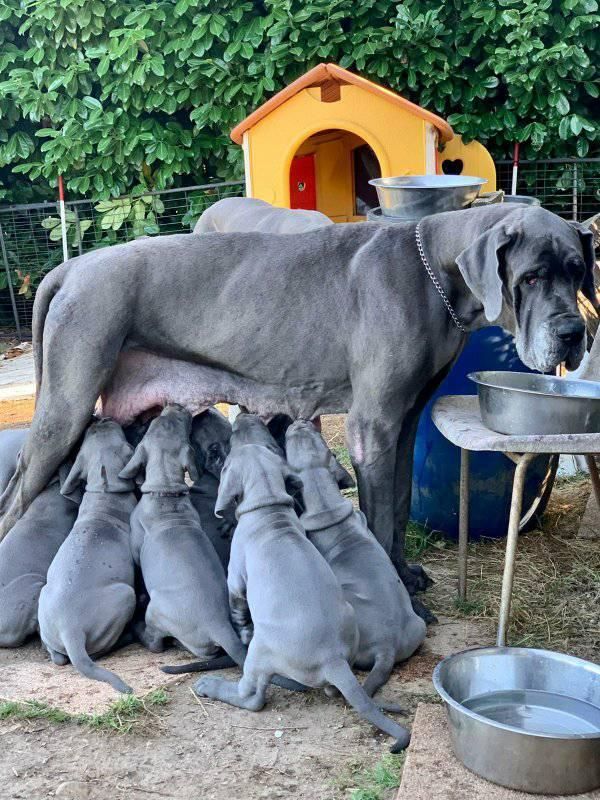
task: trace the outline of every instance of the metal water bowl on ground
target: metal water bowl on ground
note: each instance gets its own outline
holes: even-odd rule
[[[482,187],[487,181],[483,178],[470,176],[429,175],[390,177],[373,179],[368,182],[375,187],[377,191],[382,217],[393,217],[408,221],[417,221],[425,216],[447,211],[458,210],[469,207],[477,197]]]
[[[600,666],[577,658],[549,651],[526,648],[491,648],[467,650],[444,659],[434,670],[433,682],[446,707],[454,751],[459,759],[475,773],[497,784],[526,792],[556,795],[585,793],[600,787]]]

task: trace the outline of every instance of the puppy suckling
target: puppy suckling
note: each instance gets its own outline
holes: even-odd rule
[[[47,582],[40,594],[39,609],[40,636],[54,663],[64,665],[69,660],[85,676],[110,683],[118,691],[127,693],[133,691],[118,676],[94,663],[91,656],[100,656],[114,648],[135,611],[134,568],[130,545],[130,516],[136,504],[133,481],[119,478],[120,472],[131,457],[132,449],[126,440],[122,428],[112,420],[104,419],[92,423],[88,429],[74,464],[62,488],[62,494],[69,495],[85,481],[85,490],[76,523],[50,565]]]
[[[359,644],[354,663],[358,669],[370,671],[363,688],[371,696],[387,681],[395,664],[410,657],[426,637],[426,624],[413,610],[410,597],[389,557],[368,528],[363,513],[354,510],[351,501],[340,494],[336,478],[340,466],[311,421],[297,421],[288,428],[286,435],[286,454],[289,465],[301,480],[304,511],[300,517],[300,521],[309,539],[328,563],[342,588],[344,598],[353,606],[359,631]]]
[[[192,504],[185,477],[187,472],[194,482],[199,478],[190,441],[191,415],[179,405],[166,406],[159,418],[154,419],[130,461],[120,474],[123,478],[132,479],[143,471],[142,496],[131,518],[131,543],[134,560],[139,564],[150,600],[145,615],[145,621],[136,626],[136,632],[143,644],[154,652],[163,651],[167,639],[174,638],[196,656],[207,657],[213,655],[221,648],[238,664],[244,663],[245,649],[230,621],[225,571],[218,555],[202,527],[199,517]]]
[[[266,688],[273,675],[278,674],[311,687],[336,687],[361,716],[395,738],[394,752],[404,748],[410,739],[408,731],[384,715],[359,684],[350,667],[355,658],[359,637],[354,611],[346,600],[332,570],[308,539],[293,509],[293,501],[288,490],[293,483],[299,488],[299,482],[282,457],[263,445],[237,443],[236,428],[248,424],[247,415],[241,415],[234,424],[231,452],[223,469],[216,511],[220,513],[233,504],[239,521],[233,538],[228,579],[230,605],[233,622],[244,641],[250,640],[242,678],[238,683],[215,677],[202,677],[194,687],[198,694],[251,710],[260,710],[265,704]]]

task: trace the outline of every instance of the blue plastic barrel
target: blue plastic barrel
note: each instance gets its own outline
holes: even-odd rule
[[[460,450],[441,435],[431,421],[431,406],[441,395],[476,394],[476,386],[466,378],[468,373],[479,370],[530,371],[518,358],[512,337],[499,327],[485,329],[472,334],[458,361],[425,408],[418,427],[413,471],[411,519],[454,538],[458,537]],[[470,459],[470,536],[501,537],[506,535],[515,465],[501,453],[481,453],[473,452]],[[549,457],[541,456],[530,465],[524,496],[523,511],[527,510],[539,494],[548,471]]]

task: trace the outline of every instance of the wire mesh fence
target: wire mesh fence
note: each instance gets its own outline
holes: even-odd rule
[[[567,219],[582,221],[598,212],[600,204],[600,158],[593,159],[570,159],[541,161],[525,160],[520,162],[518,170],[517,193],[537,197],[545,208]],[[496,163],[498,188],[510,194],[512,178],[512,161],[500,161]]]
[[[108,201],[81,200],[66,203],[67,247],[71,257],[97,248],[128,241],[137,237],[190,231],[201,213],[216,201],[228,196],[241,196],[244,192],[244,182],[224,182],[122,197]],[[36,289],[44,275],[63,261],[59,211],[56,202],[0,207],[0,328],[8,326],[27,330],[31,325],[33,301]],[[600,159],[564,159],[541,161],[520,161],[516,193],[538,197],[543,206],[567,219],[583,220],[597,212],[600,205]],[[512,161],[498,161],[497,166],[498,188],[511,192]]]
[[[98,202],[83,200],[66,203],[67,246],[70,258],[97,248],[128,241],[141,236],[189,232],[202,212],[216,201],[231,196],[240,196],[244,190],[244,182],[225,182],[143,194]],[[31,325],[33,302],[36,289],[45,274],[63,261],[63,253],[58,203],[43,203],[0,207],[0,327],[9,326],[28,330]]]

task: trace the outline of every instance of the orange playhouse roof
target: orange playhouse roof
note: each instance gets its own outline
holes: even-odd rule
[[[454,137],[454,133],[450,125],[440,117],[433,113],[424,109],[392,91],[362,77],[348,71],[335,64],[321,63],[287,86],[272,97],[253,112],[235,127],[230,134],[232,141],[241,145],[244,133],[269,114],[296,94],[307,88],[318,86],[352,84],[372,93],[380,96],[390,102],[420,117],[437,128],[441,142],[449,141]]]

